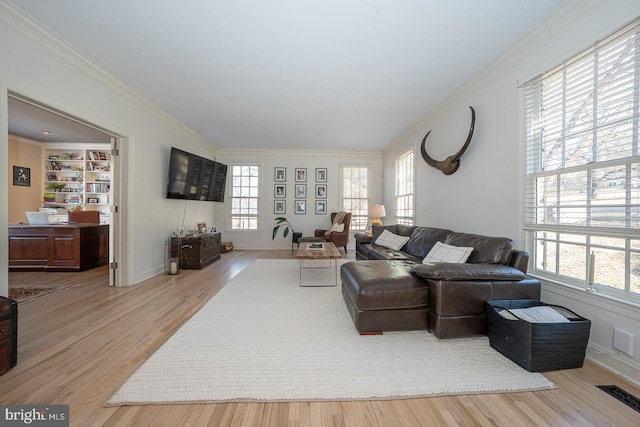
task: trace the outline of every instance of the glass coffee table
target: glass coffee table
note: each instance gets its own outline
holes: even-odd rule
[[[342,255],[332,242],[300,242],[296,255],[300,262],[300,287],[306,287],[329,286],[337,286],[338,282],[337,258],[342,258]],[[326,271],[331,270],[333,263],[333,281],[328,281]]]

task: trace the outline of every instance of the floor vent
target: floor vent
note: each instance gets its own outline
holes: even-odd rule
[[[623,403],[639,412],[640,412],[640,399],[634,396],[622,389],[617,386],[613,385],[606,385],[602,386],[596,386]]]

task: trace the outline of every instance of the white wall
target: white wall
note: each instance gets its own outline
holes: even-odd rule
[[[384,153],[384,199],[387,206],[393,206],[393,162],[396,155],[408,146],[416,146],[416,198],[417,224],[449,228],[453,230],[512,237],[519,248],[525,248],[521,227],[521,150],[523,146],[521,107],[519,85],[576,54],[640,15],[640,1],[570,1],[541,27],[523,39],[472,81],[460,89],[388,147]],[[587,294],[583,289],[572,289],[543,281],[543,301],[563,305],[592,320],[591,347],[635,368],[640,370],[640,311],[637,307],[605,299],[602,295]],[[462,158],[460,169],[454,175],[446,176],[423,161],[419,152],[419,144],[428,130],[432,130],[427,146],[430,157],[441,160],[455,153],[465,140],[470,120],[469,106],[473,106],[477,112],[476,131],[469,149]],[[636,335],[635,358],[619,354],[612,347],[613,326],[618,326]]]
[[[222,241],[232,241],[235,249],[291,249],[291,237],[284,239],[280,230],[276,239],[272,241],[272,232],[276,217],[285,216],[297,232],[302,232],[304,236],[312,236],[316,228],[327,228],[331,225],[330,213],[340,210],[340,166],[365,166],[370,168],[371,203],[380,203],[382,199],[382,157],[380,152],[330,152],[315,150],[229,150],[221,149],[218,153],[218,160],[229,165],[238,164],[255,164],[261,167],[260,209],[262,221],[257,232],[238,232],[228,231],[228,203],[217,206],[216,215],[218,222],[216,226],[222,233]],[[307,176],[307,188],[307,207],[305,215],[294,214],[294,197],[295,181],[294,172],[296,168],[307,168]],[[286,168],[286,215],[274,214],[274,170],[277,166]],[[327,168],[327,215],[315,214],[315,176],[316,168]],[[229,185],[227,191],[227,203],[230,196]],[[351,238],[349,248],[355,244]]]
[[[128,271],[122,285],[130,285],[161,272],[164,264],[164,237],[181,225],[185,208],[185,202],[164,199],[170,148],[175,146],[209,158],[215,157],[216,147],[200,138],[163,113],[123,87],[116,81],[45,30],[36,25],[10,6],[3,3],[0,8],[0,119],[0,167],[6,171],[9,166],[7,156],[7,91],[13,91],[98,125],[126,138],[123,156],[120,209],[122,239],[126,244],[121,251],[120,265]],[[213,203],[188,202],[185,223],[194,225],[198,222],[215,223],[215,207]],[[8,184],[6,174],[0,174],[0,240],[7,243],[7,224]],[[8,288],[7,261],[7,245],[0,245],[0,295],[7,295]]]

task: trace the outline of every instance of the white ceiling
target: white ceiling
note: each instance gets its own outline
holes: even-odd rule
[[[446,97],[477,74],[526,33],[543,21],[563,0],[288,0],[153,0],[11,0],[14,4],[118,77],[122,81],[217,147],[294,149],[301,148],[382,150]]]
[[[9,133],[40,142],[106,143],[111,143],[111,135],[82,123],[73,117],[67,116],[63,113],[38,104],[23,98],[19,99],[11,95],[8,100],[8,109]]]

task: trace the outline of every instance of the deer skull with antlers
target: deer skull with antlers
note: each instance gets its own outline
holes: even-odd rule
[[[475,123],[475,110],[470,106],[472,117],[470,129],[466,141],[460,150],[455,154],[446,158],[445,160],[437,161],[430,157],[425,148],[427,138],[431,131],[426,134],[421,145],[421,154],[426,163],[433,167],[434,167],[441,171],[446,175],[450,175],[456,172],[460,165],[460,159],[467,149],[470,144],[473,135]]]

